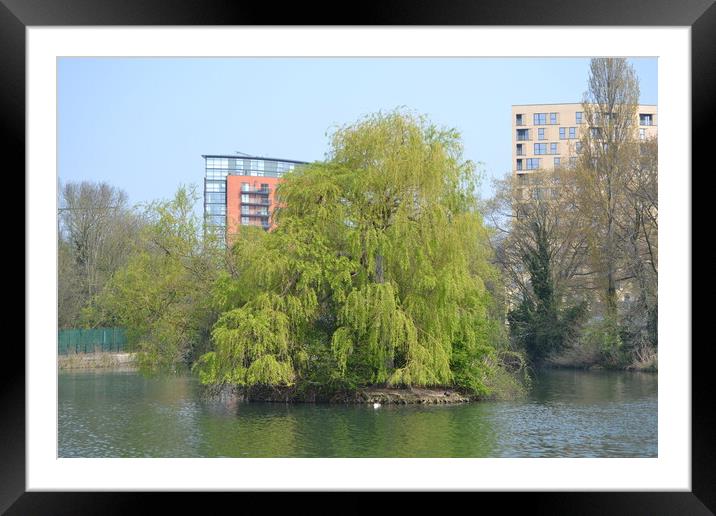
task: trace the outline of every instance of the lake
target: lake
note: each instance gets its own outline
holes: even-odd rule
[[[604,371],[548,370],[538,373],[529,396],[518,401],[482,402],[457,405],[385,405],[375,410],[371,405],[344,405],[208,402],[200,399],[197,378],[187,375],[146,377],[137,372],[99,371],[58,373],[58,457],[471,457],[657,457],[657,374]]]

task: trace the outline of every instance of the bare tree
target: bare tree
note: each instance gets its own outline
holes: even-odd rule
[[[495,181],[495,196],[485,204],[485,218],[494,231],[492,243],[497,261],[507,279],[508,288],[511,292],[510,300],[512,304],[533,290],[525,268],[525,257],[536,249],[541,234],[548,241],[551,277],[555,290],[561,296],[579,296],[580,281],[575,281],[576,277],[585,275],[587,242],[575,204],[574,185],[571,169],[557,169]]]
[[[624,275],[634,297],[627,305],[623,318],[626,331],[630,334],[631,346],[636,354],[642,356],[657,345],[658,279],[658,213],[657,162],[658,146],[655,138],[638,144],[640,150],[631,167],[631,175],[626,183],[627,201],[617,220],[618,232],[622,237],[619,242],[624,264]]]
[[[495,197],[486,205],[486,218],[495,231],[492,243],[494,247],[496,259],[505,279],[509,311],[508,316],[511,335],[514,341],[525,349],[533,362],[538,362],[565,349],[573,339],[586,309],[579,287],[583,282],[578,276],[583,275],[586,255],[586,238],[580,228],[581,220],[574,204],[573,185],[570,171],[562,169],[543,171],[497,182]]]
[[[125,261],[137,237],[140,221],[137,215],[129,208],[125,192],[107,184],[83,181],[67,183],[60,188],[58,241],[59,275],[59,300],[60,324],[69,326],[79,322],[81,308],[91,307],[95,297],[107,280]]]
[[[585,226],[589,239],[593,271],[606,308],[606,316],[616,320],[617,312],[617,285],[620,280],[628,279],[625,275],[623,256],[619,249],[624,235],[620,234],[619,219],[629,203],[628,188],[635,156],[638,152],[636,119],[639,95],[639,85],[635,72],[625,59],[609,58],[591,59],[588,88],[583,101],[584,121],[588,125],[581,138],[581,158],[575,174],[579,182],[580,209],[588,222]]]

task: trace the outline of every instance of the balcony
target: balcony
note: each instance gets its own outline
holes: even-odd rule
[[[260,188],[242,187],[241,192],[242,193],[250,193],[262,195],[267,195],[271,192],[269,188]]]
[[[248,200],[248,201],[241,200],[241,204],[243,205],[252,206],[270,206],[270,201],[267,199],[256,199],[252,200]]]

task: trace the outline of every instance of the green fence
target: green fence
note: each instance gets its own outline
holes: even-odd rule
[[[60,329],[58,332],[58,352],[62,355],[70,353],[116,352],[123,352],[127,350],[127,342],[126,333],[123,328],[95,328],[91,329]]]

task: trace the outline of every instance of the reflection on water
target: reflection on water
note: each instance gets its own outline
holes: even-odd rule
[[[367,405],[343,405],[205,402],[199,399],[196,379],[189,376],[145,377],[136,372],[59,373],[59,457],[657,457],[657,374],[554,370],[540,373],[528,398],[514,402],[486,402],[452,406],[383,406],[376,410]]]

